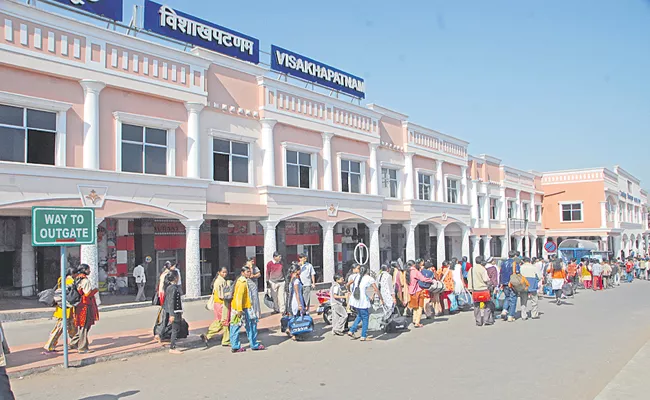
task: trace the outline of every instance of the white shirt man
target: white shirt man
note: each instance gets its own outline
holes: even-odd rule
[[[146,277],[145,268],[140,264],[134,268],[133,273],[138,290],[135,300],[137,302],[147,300],[144,292],[146,281]]]

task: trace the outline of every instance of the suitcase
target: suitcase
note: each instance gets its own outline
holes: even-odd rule
[[[573,287],[571,283],[565,283],[562,288],[562,293],[567,297],[573,296],[573,291],[574,293]]]

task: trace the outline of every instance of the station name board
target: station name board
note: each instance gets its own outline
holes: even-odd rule
[[[243,34],[173,9],[169,6],[160,4],[149,0],[145,0],[144,11],[144,29],[183,42],[207,49],[255,64],[259,64],[259,40]]]
[[[57,2],[90,13],[102,16],[115,21],[123,21],[123,0],[54,0]]]
[[[309,58],[279,47],[272,44],[271,53],[271,69],[283,73],[316,83],[329,88],[340,91],[361,99],[365,98],[365,83],[363,79]]]

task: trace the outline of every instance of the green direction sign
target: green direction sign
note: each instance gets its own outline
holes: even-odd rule
[[[95,216],[94,209],[90,208],[39,207],[32,207],[32,246],[65,246],[92,245],[96,243],[96,235]]]

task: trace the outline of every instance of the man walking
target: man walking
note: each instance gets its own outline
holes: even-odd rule
[[[257,324],[258,320],[252,308],[251,301],[249,294],[249,288],[248,281],[251,276],[251,268],[245,265],[241,270],[241,276],[237,279],[231,304],[233,315],[230,322],[230,331],[231,353],[245,352],[245,349],[241,348],[241,343],[239,337],[241,326],[245,325],[246,332],[251,350],[264,350],[265,348],[257,339]]]
[[[312,288],[315,287],[315,271],[313,266],[307,260],[307,256],[304,252],[303,254],[299,255],[300,274],[300,279],[303,286],[303,296],[307,311],[309,313],[311,294]]]
[[[503,262],[500,273],[500,281],[501,289],[504,291],[505,297],[503,308],[501,315],[502,320],[507,320],[509,322],[515,321],[515,317],[517,302],[517,293],[509,286],[510,278],[513,273],[515,265],[514,256],[515,258],[516,252],[511,250],[508,254],[508,259]]]
[[[140,262],[133,270],[133,274],[138,291],[135,300],[136,302],[145,301],[146,299],[145,292],[146,276],[145,269]]]
[[[528,302],[530,303],[531,315],[531,319],[539,319],[539,311],[538,307],[539,301],[539,296],[538,291],[541,278],[539,270],[528,258],[525,258],[522,266],[521,267],[521,274],[525,277],[529,284],[528,291]],[[522,319],[527,319],[527,310],[522,307]]]
[[[282,263],[282,257],[277,251],[273,253],[273,259],[266,264],[265,275],[266,273],[267,288],[269,288],[274,305],[273,314],[286,312],[285,307],[285,293],[284,289],[285,283],[285,276]]]
[[[489,325],[493,324],[491,301],[491,281],[486,269],[487,262],[481,255],[475,258],[475,265],[468,272],[468,286],[471,293],[474,304],[474,313],[475,321],[477,326]]]

